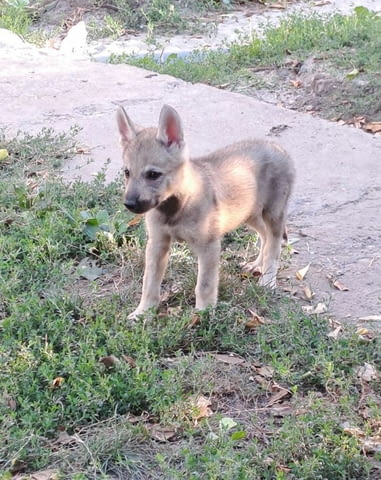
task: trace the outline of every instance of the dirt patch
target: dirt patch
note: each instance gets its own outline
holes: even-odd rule
[[[255,86],[245,85],[240,85],[237,90],[260,100],[290,109],[312,114],[330,120],[352,125],[367,130],[366,125],[372,122],[381,122],[381,104],[380,100],[381,82],[381,73],[372,74],[355,70],[351,77],[351,72],[335,68],[328,58],[313,56],[304,61],[291,60],[281,68],[261,68],[253,69],[254,80]],[[368,131],[375,133],[371,128],[369,126]]]

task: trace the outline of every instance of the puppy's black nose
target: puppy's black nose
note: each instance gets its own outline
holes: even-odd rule
[[[150,202],[146,201],[142,201],[138,199],[134,198],[136,199],[125,199],[124,204],[127,209],[134,213],[138,214],[142,214],[149,210],[151,206]]]
[[[137,208],[138,204],[139,203],[135,200],[137,199],[126,199],[124,202],[125,207],[130,210],[133,211]]]

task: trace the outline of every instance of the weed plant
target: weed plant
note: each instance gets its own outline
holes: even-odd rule
[[[29,4],[29,0],[5,0],[0,3],[0,28],[8,29],[24,37],[26,36],[29,31],[29,28],[32,22],[32,19],[29,13],[27,8]]]
[[[60,136],[47,129],[36,135],[19,134],[12,140],[1,134],[0,147],[10,153],[0,164],[0,467],[2,480],[14,474],[52,468],[57,472],[57,478],[88,479],[113,478],[150,479],[336,479],[368,479],[370,466],[362,451],[361,437],[345,434],[344,425],[351,425],[371,436],[380,420],[380,380],[363,385],[356,372],[365,362],[380,368],[380,342],[378,336],[367,342],[349,330],[336,341],[328,337],[327,318],[303,315],[298,305],[286,297],[270,295],[258,287],[253,279],[239,276],[231,265],[243,253],[239,246],[255,237],[242,231],[231,235],[224,244],[221,272],[221,301],[215,311],[206,311],[196,318],[192,309],[194,281],[193,260],[186,248],[176,245],[164,287],[167,308],[132,323],[126,317],[136,304],[141,286],[141,275],[145,233],[142,223],[121,210],[121,184],[119,180],[106,184],[103,171],[91,182],[63,182],[56,169],[75,152],[75,131]],[[269,404],[275,384],[289,391],[288,414],[280,414]],[[253,330],[247,330],[248,309],[259,309],[270,321]],[[201,396],[210,400],[210,414],[201,414],[194,400]],[[256,370],[260,365],[272,369],[271,378],[259,382]],[[155,428],[168,433],[170,441],[158,442]],[[219,360],[217,353],[224,359],[241,358],[242,364]],[[236,259],[229,248],[237,247]]]

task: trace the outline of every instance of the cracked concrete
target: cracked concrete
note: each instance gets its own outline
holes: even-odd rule
[[[295,160],[297,169],[297,182],[290,208],[290,235],[299,254],[293,255],[290,267],[280,274],[300,293],[306,284],[316,293],[312,303],[322,300],[328,303],[330,315],[338,319],[356,322],[360,317],[381,314],[381,139],[350,127],[337,125],[308,115],[262,103],[252,98],[199,84],[194,85],[165,75],[158,75],[126,65],[112,65],[71,60],[53,52],[48,54],[27,48],[15,50],[4,48],[0,60],[0,84],[1,126],[5,126],[11,134],[19,129],[30,132],[37,132],[43,127],[53,127],[60,132],[75,124],[81,126],[80,141],[90,149],[94,161],[88,164],[88,156],[79,156],[67,165],[64,174],[69,179],[79,176],[86,179],[103,168],[108,159],[112,160],[107,168],[108,179],[114,177],[120,169],[120,155],[114,116],[115,106],[122,103],[135,121],[144,125],[156,125],[162,103],[167,103],[175,107],[182,116],[189,147],[193,155],[202,154],[235,141],[250,137],[271,137],[286,148]],[[349,290],[343,292],[333,288],[327,278],[328,274],[338,278]],[[298,283],[294,273],[309,262],[311,266],[305,280]],[[286,124],[288,128],[275,128]]]

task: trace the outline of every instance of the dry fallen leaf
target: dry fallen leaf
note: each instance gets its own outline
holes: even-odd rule
[[[310,265],[310,262],[307,266],[297,271],[295,275],[298,280],[301,281],[304,279],[309,269]]]
[[[341,291],[348,291],[349,289],[338,280],[336,280],[333,282],[333,286],[337,289]]]
[[[330,332],[329,332],[327,336],[330,338],[333,338],[335,340],[338,338],[339,334],[341,331],[342,330],[342,326],[340,325]]]
[[[267,379],[271,379],[273,376],[275,371],[273,367],[264,365],[260,367],[254,367],[256,372],[261,376],[267,378]]]
[[[65,380],[63,377],[56,377],[52,382],[52,386],[53,388],[57,388],[61,387]]]
[[[108,355],[110,356],[101,357],[99,360],[100,363],[103,363],[106,368],[111,369],[115,367],[120,361],[118,358],[113,355]]]
[[[299,80],[290,80],[290,84],[295,88],[299,88],[303,86],[303,83]]]
[[[141,221],[143,217],[142,213],[137,215],[135,215],[128,223],[129,226],[133,226],[138,225]]]
[[[88,155],[92,152],[91,151],[88,147],[79,146],[75,148],[75,153],[77,154],[81,154]]]
[[[48,469],[46,470],[42,470],[34,473],[29,476],[30,480],[58,480],[59,478],[59,470]]]
[[[210,407],[211,403],[211,401],[202,395],[200,395],[196,397],[193,407],[194,407],[194,411],[192,415],[193,420],[197,423],[197,421],[203,418],[212,416],[213,412]]]
[[[213,357],[220,362],[225,363],[231,365],[240,365],[246,363],[246,361],[241,357],[237,355],[231,354],[212,354]]]
[[[125,362],[129,365],[130,365],[130,367],[134,368],[136,367],[136,363],[135,359],[130,356],[123,354],[122,357]]]
[[[245,324],[245,328],[250,330],[262,325],[266,324],[271,323],[270,320],[263,317],[259,315],[254,311],[256,310],[249,309],[249,312],[251,316],[250,320]]]
[[[180,316],[182,312],[182,307],[180,306],[176,306],[178,307],[168,307],[167,310],[167,316],[175,317],[179,317]]]
[[[276,403],[281,402],[282,400],[291,396],[291,392],[287,389],[286,389],[275,383],[271,387],[274,392],[268,401],[266,405],[267,408],[272,406]]]
[[[356,334],[363,340],[369,341],[373,339],[375,335],[374,332],[372,332],[366,328],[362,327],[361,327],[356,330]]]
[[[370,321],[381,321],[381,315],[370,315],[368,316],[361,317],[360,316],[359,321],[365,321],[363,322]]]
[[[193,328],[201,323],[201,318],[200,314],[196,313],[194,313],[191,318],[191,320],[187,327],[189,329]]]
[[[161,442],[166,442],[174,438],[176,434],[176,432],[173,428],[161,426],[162,425],[158,425],[154,424],[156,425],[148,425],[147,427],[149,431],[152,438]]]
[[[294,410],[289,402],[286,402],[281,405],[274,405],[271,409],[271,414],[276,417],[284,417],[288,415],[294,414]]]
[[[266,391],[270,389],[271,385],[271,381],[260,375],[255,375],[253,379],[254,380]]]
[[[57,437],[51,444],[55,449],[59,449],[63,445],[67,446],[69,445],[78,443],[78,441],[76,437],[68,434],[67,431],[64,430],[60,432],[59,433]]]
[[[366,123],[363,127],[366,131],[373,133],[381,132],[381,122],[368,122],[370,123]]]
[[[377,453],[381,451],[381,436],[379,435],[370,436],[366,436],[365,432],[357,427],[348,426],[343,428],[344,433],[346,433],[359,439],[363,449],[365,453],[369,453],[372,454]]]
[[[368,363],[364,363],[364,365],[358,368],[357,373],[358,378],[366,382],[369,382],[378,378],[378,373],[376,369],[373,365]]]
[[[304,294],[307,299],[309,300],[313,299],[311,298],[316,294],[309,288],[311,287],[305,286],[303,289]]]
[[[15,399],[11,395],[10,396],[6,390],[1,397],[0,395],[0,405],[3,404],[11,410],[13,411],[17,409],[17,404]]]
[[[327,306],[323,303],[319,303],[315,306],[310,306],[312,305],[307,306],[303,306],[302,309],[306,314],[321,314],[327,312]]]

